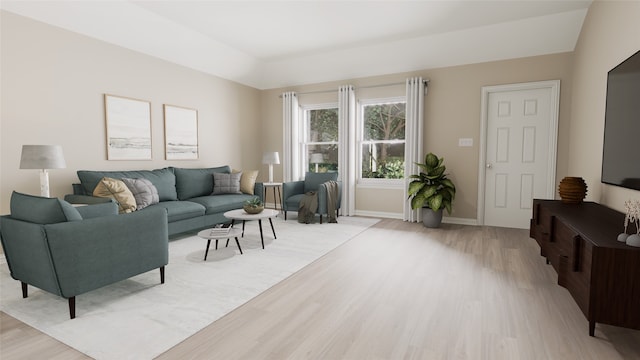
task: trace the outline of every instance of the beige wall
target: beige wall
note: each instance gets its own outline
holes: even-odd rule
[[[269,126],[268,147],[282,151],[282,109],[280,95],[285,90],[304,92],[336,89],[339,84],[351,84],[356,86],[356,98],[361,99],[405,95],[404,85],[375,88],[362,88],[366,86],[393,83],[403,83],[408,76],[420,76],[430,80],[428,91],[425,101],[425,152],[433,152],[445,158],[448,170],[458,189],[452,217],[475,221],[477,214],[479,145],[481,100],[481,90],[482,86],[557,79],[561,80],[561,89],[557,175],[559,179],[566,175],[568,159],[568,129],[570,114],[572,53],[550,55],[469,65],[425,70],[416,72],[347,80],[335,82],[264,91],[262,95],[262,109],[263,119]],[[356,198],[356,213],[402,214],[402,207],[406,197],[403,190],[384,190],[368,188],[358,188]],[[300,95],[299,104],[337,102],[337,92],[318,94]],[[458,147],[458,138],[473,138],[473,147]]]
[[[573,82],[572,113],[570,125],[569,174],[573,176],[581,176],[586,180],[588,187],[587,199],[602,203],[608,206],[622,211],[625,199],[640,199],[640,192],[603,184],[600,181],[606,97],[607,72],[640,49],[640,1],[596,1],[591,6],[585,20],[575,51]],[[629,164],[634,167],[640,164]]]
[[[169,166],[186,167],[218,166],[227,164],[235,168],[260,169],[262,180],[266,169],[261,165],[262,143],[259,110],[260,94],[258,90],[173,64],[158,59],[9,13],[2,11],[1,16],[2,75],[1,84],[1,163],[0,190],[1,214],[9,213],[9,198],[12,190],[39,195],[39,178],[37,170],[19,170],[19,163],[22,144],[58,144],[63,146],[67,169],[50,170],[51,196],[61,197],[71,192],[71,183],[77,182],[76,171],[80,169],[151,169]],[[106,161],[105,126],[103,93],[142,99],[152,102],[152,161]],[[197,109],[199,122],[199,159],[187,161],[164,161],[164,128],[162,107],[164,103]]]

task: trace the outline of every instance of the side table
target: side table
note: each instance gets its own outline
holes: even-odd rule
[[[267,182],[263,184],[265,199],[266,197],[268,187],[273,189],[274,205],[274,209],[278,209],[277,204],[279,200],[280,204],[280,209],[282,208],[282,204],[281,191],[282,183],[278,182]],[[276,190],[277,192],[277,197],[276,194]]]
[[[230,238],[235,238],[236,243],[239,251],[243,254],[242,250],[240,246],[238,238],[243,232],[239,229],[230,227],[232,228],[224,228],[229,230],[226,232],[216,232],[219,230],[224,229],[222,228],[215,228],[203,230],[198,232],[197,236],[208,240],[204,256],[204,261],[206,261],[210,245],[212,240],[216,240],[215,248],[218,249],[218,240],[227,238],[226,246],[228,246]]]

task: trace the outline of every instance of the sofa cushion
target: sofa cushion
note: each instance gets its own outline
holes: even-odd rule
[[[129,213],[135,211],[137,208],[135,197],[123,181],[119,179],[104,177],[101,180],[94,189],[93,196],[99,197],[110,198],[114,199],[118,203],[119,213]]]
[[[122,180],[129,189],[134,196],[137,208],[139,210],[151,205],[155,204],[159,202],[159,197],[157,189],[149,180],[142,178],[135,179],[131,178],[123,178]]]
[[[18,220],[41,224],[50,224],[71,221],[75,221],[82,220],[82,217],[75,207],[65,201],[60,199],[35,196],[16,192],[14,191],[11,196],[10,205],[11,217]]]
[[[254,190],[256,181],[259,171],[257,170],[241,171],[237,170],[233,170],[233,173],[241,173],[240,182],[240,191],[245,194],[254,195]]]
[[[230,174],[218,173],[213,173],[213,191],[210,195],[231,194],[240,194],[240,180],[242,173],[234,173]]]
[[[200,204],[206,208],[206,214],[222,213],[230,210],[241,209],[243,206],[245,201],[253,198],[256,196],[243,194],[221,194],[223,195],[206,196],[190,199],[189,201]]]
[[[146,208],[142,211],[149,209],[160,207],[166,209],[169,223],[171,222],[197,217],[204,216],[205,212],[205,206],[189,201],[165,201],[157,204],[151,205]]]
[[[220,166],[222,167],[189,169],[185,168],[173,168],[176,180],[177,198],[180,200],[186,200],[192,198],[211,194],[214,184],[212,175],[215,173],[230,173],[230,166]]]
[[[143,178],[149,180],[157,189],[160,201],[164,201],[177,200],[176,185],[176,177],[171,168],[162,168],[164,169],[146,170],[116,171],[98,171],[78,170],[77,174],[86,195],[91,195],[97,185],[103,177],[108,177],[117,179],[128,178]]]
[[[317,191],[320,184],[330,180],[337,181],[338,172],[317,173],[311,172],[307,172],[305,176],[304,183],[304,193],[311,191]]]

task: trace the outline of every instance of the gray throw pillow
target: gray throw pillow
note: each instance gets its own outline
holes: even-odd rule
[[[139,210],[151,205],[159,203],[159,196],[157,188],[150,182],[152,181],[142,178],[123,178],[121,179],[132,193],[135,199],[137,209]]]
[[[241,194],[240,187],[240,179],[243,173],[240,172],[236,173],[229,174],[221,173],[213,173],[214,184],[213,191],[212,195],[225,194]]]

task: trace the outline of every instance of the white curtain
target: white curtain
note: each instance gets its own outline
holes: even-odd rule
[[[408,78],[406,81],[406,89],[405,152],[405,183],[404,194],[405,198],[404,207],[404,213],[403,217],[405,221],[416,222],[421,221],[421,209],[412,210],[410,201],[407,198],[409,184],[411,180],[408,176],[420,173],[420,168],[415,163],[424,161],[423,140],[424,100],[426,93],[425,81],[420,77],[415,78]]]
[[[284,139],[283,150],[283,160],[284,182],[289,182],[299,180],[299,141],[298,118],[299,110],[298,101],[295,92],[286,92],[282,94],[283,106]]]
[[[355,206],[356,164],[356,122],[355,115],[356,107],[354,89],[352,85],[339,86],[338,109],[338,117],[340,130],[339,135],[340,153],[338,166],[339,170],[339,177],[343,185],[341,204],[341,214],[344,216],[351,216],[355,215]]]

